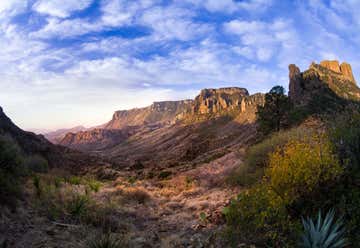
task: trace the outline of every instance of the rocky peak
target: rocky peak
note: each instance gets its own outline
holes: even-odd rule
[[[338,61],[326,61],[321,62],[320,64],[312,63],[307,71],[301,72],[299,68],[295,65],[289,65],[289,96],[293,102],[300,104],[306,104],[321,94],[323,95],[325,91],[343,99],[352,100],[360,100],[360,90],[357,86],[352,73],[351,66],[345,62],[340,65]]]
[[[337,60],[325,60],[320,62],[320,66],[327,68],[327,69],[342,75],[342,76],[355,83],[355,81],[352,70],[351,65],[345,62],[344,62],[340,64],[339,63]],[[313,62],[312,66],[314,64]]]
[[[218,113],[223,110],[230,110],[235,108],[241,106],[242,99],[250,95],[245,88],[233,87],[226,87],[228,88],[210,89],[205,89],[201,90],[200,94],[195,98],[195,102],[193,108],[193,113],[202,114]]]

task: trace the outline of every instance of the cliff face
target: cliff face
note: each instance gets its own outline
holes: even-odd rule
[[[296,65],[289,65],[289,96],[295,104],[305,105],[319,96],[326,96],[326,91],[332,95],[341,99],[358,101],[360,98],[360,90],[357,86],[352,71],[351,66],[345,62],[340,65],[337,61],[323,61],[319,64],[312,63],[307,71],[301,72]]]
[[[44,134],[45,138],[54,144],[58,144],[65,136],[66,134],[70,133],[74,133],[87,130],[86,129],[86,128],[82,126],[77,126],[72,128],[66,129],[60,129],[52,132],[46,133]]]
[[[136,109],[117,111],[115,112],[111,121],[105,125],[104,129],[120,129],[127,126],[135,126],[151,124],[157,124],[161,123],[166,124],[174,122],[179,114],[190,109],[193,102],[192,100],[185,100],[181,101],[171,101],[155,102],[148,107],[142,108],[134,108]]]
[[[230,87],[231,88],[209,89],[203,89],[197,97],[193,100],[175,101],[155,102],[148,107],[119,111],[115,112],[111,121],[104,125],[104,128],[69,134],[59,143],[65,146],[82,150],[92,151],[105,150],[113,146],[124,146],[124,150],[128,146],[126,140],[131,137],[131,141],[135,136],[141,141],[141,137],[147,135],[157,137],[158,140],[162,140],[162,133],[169,128],[175,133],[180,129],[179,125],[188,126],[190,131],[190,126],[198,122],[208,122],[214,119],[226,116],[231,116],[230,119],[242,124],[246,123],[251,125],[255,122],[257,106],[264,104],[264,94],[249,95],[248,91],[244,88]],[[148,143],[151,146],[156,141]],[[236,123],[234,130],[238,128]],[[175,136],[172,138],[181,138]],[[120,151],[116,149],[117,153]]]
[[[95,129],[88,131],[82,131],[75,133],[70,133],[66,134],[64,138],[60,141],[60,145],[66,146],[72,148],[80,150],[98,150],[105,149],[106,147],[121,143],[123,141],[133,134],[133,129],[128,128],[123,130],[107,129]]]
[[[194,104],[192,108],[192,112],[196,114],[209,114],[218,113],[225,110],[231,110],[240,107],[243,99],[249,95],[248,91],[244,88],[230,87],[231,88],[209,89],[203,89],[200,93],[195,99]]]

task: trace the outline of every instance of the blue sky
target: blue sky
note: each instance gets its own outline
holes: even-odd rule
[[[78,125],[92,126],[108,121],[115,110],[146,106],[154,101],[193,98],[201,88],[232,86],[246,87],[251,93],[268,91],[274,84],[288,85],[288,64],[295,63],[304,71],[314,60],[333,59],[350,62],[356,78],[360,78],[359,46],[360,42],[360,16],[357,12],[360,8],[360,0],[296,0],[292,1],[268,0],[78,0],[2,0],[0,6],[0,104],[8,115],[22,128],[53,129]]]

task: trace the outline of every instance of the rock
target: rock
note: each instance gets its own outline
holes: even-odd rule
[[[347,77],[352,81],[355,83],[356,82],[354,78],[352,70],[351,65],[345,62],[343,62],[340,66],[340,70],[343,75]]]
[[[209,114],[216,113],[220,112],[224,110],[230,110],[241,106],[242,100],[245,97],[250,96],[247,90],[243,88],[233,87],[227,87],[229,88],[209,89],[203,89],[197,97],[195,98],[195,102],[191,112],[194,114]]]
[[[340,65],[339,66],[339,62],[336,60],[331,61],[327,60],[320,62],[320,66],[321,66],[328,69],[332,71],[340,74],[349,80],[355,83],[356,83],[354,78],[352,70],[351,65],[345,62],[344,62]]]
[[[179,101],[171,101],[155,102],[151,105],[147,107],[141,108],[136,108],[128,110],[124,110],[116,111],[113,115],[112,120],[105,124],[104,127],[106,129],[120,129],[129,126],[147,125],[164,124],[174,123],[177,119],[178,115],[191,108],[193,100],[183,100]]]
[[[298,101],[302,94],[301,79],[301,74],[300,70],[296,65],[292,64],[290,64],[289,67],[289,97],[294,101]]]
[[[339,63],[337,60],[325,60],[320,62],[320,65],[328,69],[338,73],[341,73]]]
[[[351,66],[345,62],[339,65],[338,61],[326,61],[321,62],[320,64],[312,63],[307,71],[301,72],[296,65],[289,65],[289,98],[297,105],[305,105],[316,99],[319,100],[319,97],[323,97],[324,100],[329,101],[331,98],[334,104],[336,104],[337,100],[342,99],[360,101],[360,90],[356,85],[352,72]]]

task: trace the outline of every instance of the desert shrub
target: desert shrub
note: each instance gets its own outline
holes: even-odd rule
[[[262,167],[251,167],[247,165],[249,164],[243,164],[240,166],[232,173],[226,178],[226,183],[233,186],[238,185],[238,186],[247,187],[251,186],[258,182],[264,175],[264,168]]]
[[[226,219],[227,227],[226,233],[228,241],[235,247],[240,242],[245,241],[260,245],[266,244],[270,246],[286,247],[286,244],[292,243],[296,238],[294,230],[298,229],[299,223],[292,221],[281,198],[265,184],[259,184],[238,195],[238,198],[232,200],[229,206],[223,210]]]
[[[247,151],[245,158],[245,163],[250,167],[260,166],[261,167],[267,167],[269,160],[269,155],[277,149],[282,147],[290,141],[293,140],[308,140],[309,138],[315,131],[310,129],[307,129],[303,127],[297,127],[289,130],[277,132],[268,137],[262,141],[250,147]]]
[[[76,185],[80,185],[82,181],[80,177],[76,176],[72,176],[66,179],[66,180],[69,184]]]
[[[24,166],[29,170],[33,172],[40,173],[44,173],[48,171],[49,167],[48,162],[46,159],[39,155],[33,155],[27,157],[24,162]]]
[[[170,171],[163,170],[165,171],[161,171],[158,176],[158,180],[159,179],[161,180],[166,179],[172,175],[172,172]]]
[[[37,197],[40,197],[42,193],[41,182],[41,180],[39,176],[37,175],[33,175],[32,179],[33,185],[35,189]]]
[[[335,119],[328,122],[330,132],[330,136],[332,140],[338,153],[340,160],[344,166],[349,167],[348,171],[352,173],[356,173],[360,172],[360,112],[351,110],[348,112],[346,112]]]
[[[85,217],[89,209],[90,200],[88,196],[86,195],[79,194],[75,193],[70,197],[66,203],[66,206],[65,206],[68,213],[73,217],[78,220],[80,220],[84,217]]]
[[[136,202],[140,204],[143,204],[150,200],[150,195],[145,191],[141,189],[135,188],[130,188],[123,192],[125,201],[131,201]]]
[[[96,193],[100,190],[101,184],[99,181],[93,179],[89,179],[86,184],[87,184],[87,185],[90,189],[91,190]]]
[[[266,176],[271,189],[277,193],[285,202],[286,204],[290,204],[299,197],[303,195],[306,195],[317,189],[325,182],[334,180],[337,177],[342,174],[343,170],[333,150],[333,146],[324,135],[316,135],[308,142],[290,141],[283,149],[279,149],[270,155],[269,163],[269,167],[266,172]]]
[[[314,134],[305,139],[290,141],[269,155],[269,166],[265,171],[265,176],[261,183],[252,186],[249,190],[242,193],[236,199],[232,201],[229,207],[225,209],[225,212],[230,240],[235,239],[240,235],[253,242],[257,242],[262,245],[266,244],[271,246],[284,247],[294,242],[296,234],[299,228],[299,218],[303,212],[302,209],[297,209],[295,202],[302,198],[308,198],[316,191],[323,188],[323,185],[336,180],[343,173],[343,169],[340,164],[334,152],[333,147],[328,138],[323,134]],[[315,206],[310,204],[308,207]]]
[[[127,245],[123,238],[119,238],[117,237],[113,234],[107,233],[108,234],[103,234],[99,236],[96,236],[95,238],[88,242],[87,248],[120,248],[127,247]]]
[[[0,136],[0,205],[5,205],[9,207],[15,209],[17,200],[21,195],[21,189],[20,185],[21,177],[24,176],[25,172],[23,165],[23,158],[21,150],[17,144],[10,138],[6,136]]]

